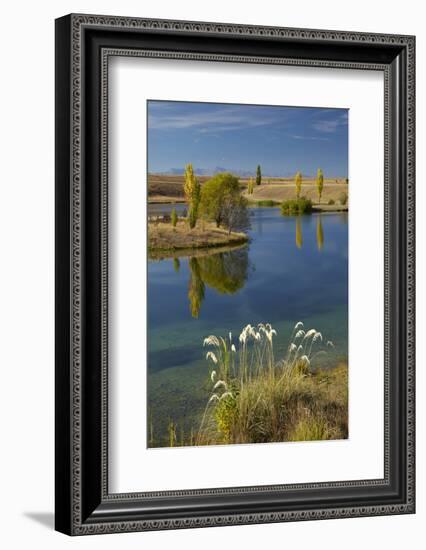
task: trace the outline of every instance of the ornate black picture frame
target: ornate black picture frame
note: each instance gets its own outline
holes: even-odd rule
[[[414,241],[415,121],[415,38],[407,36],[177,21],[72,14],[56,20],[56,424],[56,530],[71,535],[77,535],[180,528],[415,513],[414,411]],[[292,65],[382,71],[384,75],[385,137],[384,151],[385,227],[385,286],[384,479],[307,484],[239,487],[146,493],[112,494],[108,493],[107,442],[108,426],[107,281],[107,196],[108,190],[107,145],[108,102],[107,89],[108,58],[117,55],[162,58]]]

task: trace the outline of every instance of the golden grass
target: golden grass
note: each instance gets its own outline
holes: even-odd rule
[[[187,220],[179,219],[175,228],[169,223],[148,223],[148,245],[149,251],[165,251],[186,250],[196,248],[204,248],[217,247],[227,245],[235,245],[247,242],[248,238],[245,233],[232,232],[230,233],[225,229],[216,227],[216,223],[198,221],[196,228],[190,229]]]
[[[197,442],[198,445],[301,441],[344,439],[348,437],[347,364],[335,368],[325,369],[306,375],[296,371],[286,374],[278,370],[273,378],[265,371],[255,376],[240,388],[235,399],[228,397],[213,405],[211,414],[203,427]]]
[[[286,200],[290,200],[295,198],[295,187],[294,183],[267,184],[255,187],[252,195],[247,195],[246,192],[243,193],[250,202],[256,202],[270,200],[280,203]],[[339,202],[340,195],[345,192],[349,197],[348,186],[346,183],[324,183],[321,201],[321,208],[325,210],[347,210],[349,205],[342,206]],[[308,182],[304,181],[302,184],[301,196],[311,200],[316,208],[318,203],[318,198],[316,186],[314,182]],[[335,200],[335,205],[331,206],[327,204],[330,199]]]
[[[204,343],[213,348],[205,357],[210,361],[213,392],[207,405],[196,442],[199,445],[344,439],[348,437],[348,367],[343,363],[333,368],[314,368],[315,358],[334,347],[329,341],[325,347],[322,343],[322,335],[313,329],[306,332],[297,323],[286,357],[277,363],[274,358],[272,339],[275,332],[269,324],[259,330],[249,325],[241,333],[239,349],[231,348],[231,339],[208,337]],[[247,337],[252,338],[253,343],[249,345]]]

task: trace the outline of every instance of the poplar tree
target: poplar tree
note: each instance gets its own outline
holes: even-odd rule
[[[319,168],[318,168],[316,181],[319,204],[321,201],[321,197],[322,195],[324,178],[322,170]]]
[[[247,191],[249,195],[253,194],[254,189],[254,185],[253,178],[250,178],[248,184],[248,186]]]
[[[193,194],[196,186],[196,180],[192,164],[190,163],[185,166],[184,180],[185,178],[183,190],[186,200],[190,205],[192,201]]]
[[[302,175],[300,171],[298,171],[295,176],[296,195],[297,199],[301,198],[300,197],[301,190],[302,186]]]
[[[195,227],[197,221],[198,215],[198,211],[201,193],[201,188],[200,184],[194,174],[192,163],[188,163],[185,168],[185,179],[183,188],[186,200],[189,205],[188,219],[189,223],[191,229]]]
[[[259,165],[257,165],[256,176],[256,185],[261,185],[262,176],[261,173],[261,166]]]
[[[171,214],[171,222],[173,227],[176,227],[178,219],[177,213],[175,208],[173,208]]]

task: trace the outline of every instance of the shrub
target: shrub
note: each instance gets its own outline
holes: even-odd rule
[[[173,208],[171,214],[171,222],[173,227],[176,227],[178,219],[177,213],[175,208]]]
[[[336,202],[332,199],[331,198],[328,202],[328,205],[334,205],[335,203]]]
[[[312,201],[304,197],[294,200],[288,200],[284,201],[281,205],[281,211],[283,215],[296,215],[310,213],[312,210]]]
[[[278,205],[279,203],[273,200],[269,199],[270,200],[261,200],[257,202],[257,205],[260,207],[272,207]]]
[[[345,205],[347,204],[348,196],[345,192],[342,192],[339,196],[339,201],[341,205]]]

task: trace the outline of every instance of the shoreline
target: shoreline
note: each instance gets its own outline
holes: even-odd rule
[[[313,204],[312,208],[312,212],[349,212],[348,204],[344,205],[337,204],[331,205],[325,204]],[[156,205],[179,204],[186,204],[185,198],[173,197],[153,197],[152,199],[148,197],[148,205]],[[256,201],[251,201],[249,198],[248,203],[248,208],[280,208],[281,202],[277,201],[273,201],[273,204],[258,204],[263,202],[267,203],[269,199]]]
[[[313,204],[311,213],[326,212],[348,212],[349,210],[348,205],[340,205],[334,204],[336,205],[320,204]],[[264,201],[249,201],[248,208],[280,208],[281,203],[274,201],[274,204],[258,204]],[[307,212],[306,215],[310,215]]]
[[[236,232],[226,230],[211,223],[207,223],[201,224],[193,229],[189,229],[186,220],[179,219],[175,228],[169,223],[148,223],[148,254],[151,256],[168,254],[172,256],[177,254],[186,255],[192,250],[202,250],[206,251],[210,249],[239,246],[248,242],[249,238],[247,234]]]
[[[220,244],[208,247],[204,247],[171,249],[148,249],[148,260],[159,261],[164,259],[179,258],[200,258],[216,254],[229,252],[238,249],[246,247],[248,243],[248,240],[239,243],[235,242],[231,244],[220,245]]]

